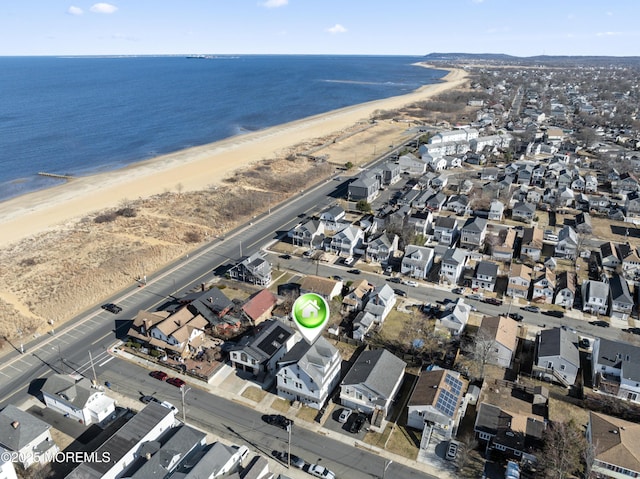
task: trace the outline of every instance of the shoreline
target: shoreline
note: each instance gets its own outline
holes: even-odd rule
[[[304,142],[332,135],[369,119],[374,111],[396,109],[414,102],[427,99],[444,91],[458,87],[466,81],[467,73],[460,69],[437,69],[449,71],[438,83],[425,85],[407,94],[363,103],[350,106],[207,144],[140,161],[119,169],[70,180],[63,184],[25,194],[0,202],[0,247],[5,247],[22,239],[49,230],[57,225],[75,220],[93,212],[116,206],[124,201],[153,196],[169,190],[192,191],[205,189],[212,185],[219,185],[223,179],[238,170],[262,160],[281,155],[289,149]],[[419,62],[414,65],[430,68],[434,66]]]

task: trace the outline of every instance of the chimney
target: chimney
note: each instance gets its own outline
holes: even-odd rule
[[[201,291],[204,292],[206,290],[205,283],[201,283]]]
[[[20,427],[20,422],[18,421],[13,421],[11,424],[11,425],[13,428],[14,429],[18,429],[19,425]]]

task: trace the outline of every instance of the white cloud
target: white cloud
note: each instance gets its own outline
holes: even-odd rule
[[[90,9],[90,11],[94,13],[107,14],[111,14],[117,11],[118,9],[117,7],[111,4],[105,3],[95,3]]]
[[[68,14],[77,16],[82,15],[83,15],[84,11],[80,8],[75,6],[70,6],[67,11]]]
[[[600,37],[609,36],[616,36],[623,35],[623,32],[615,32],[610,31],[606,32],[600,32],[596,33],[596,36]]]
[[[260,5],[265,7],[268,8],[277,8],[282,7],[288,5],[288,0],[265,0],[267,1],[261,3]]]
[[[484,2],[484,0],[472,0],[472,3],[479,4]]]
[[[332,34],[344,33],[348,31],[347,30],[343,25],[339,24],[335,24],[335,25],[327,29],[327,33],[328,32]]]

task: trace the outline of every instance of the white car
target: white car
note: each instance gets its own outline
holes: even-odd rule
[[[418,285],[419,284],[415,281],[409,280],[404,282],[405,285],[413,287],[417,287]]]
[[[162,401],[160,404],[160,405],[169,409],[176,414],[178,413],[178,409],[173,405],[167,401]]]
[[[344,408],[340,414],[339,418],[339,422],[342,423],[346,423],[351,415],[352,414],[352,410],[348,408]]]
[[[308,473],[316,477],[324,479],[335,479],[336,477],[334,473],[326,468],[322,466],[314,464],[311,464],[308,470]]]
[[[348,266],[352,265],[354,262],[354,258],[351,256],[344,260],[344,264]]]

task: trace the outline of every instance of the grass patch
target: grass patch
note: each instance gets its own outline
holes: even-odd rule
[[[290,407],[290,403],[289,401],[282,398],[277,398],[271,403],[271,408],[279,412],[284,413],[288,412],[288,411]]]
[[[297,417],[305,421],[313,423],[318,413],[318,410],[303,405],[300,409],[296,415],[296,417]]]
[[[380,433],[369,431],[366,434],[363,440],[366,443],[377,447],[384,448],[384,447],[391,432],[392,425],[387,425],[384,431]]]
[[[285,284],[290,282],[294,275],[290,273],[282,272],[281,269],[279,273],[277,269],[274,275],[275,281],[270,285],[269,289],[275,292],[277,292],[279,285]],[[285,266],[281,265],[281,268]]]
[[[380,334],[381,338],[388,341],[399,341],[406,326],[406,323],[411,319],[411,315],[408,313],[404,313],[394,309],[389,314],[385,320]]]
[[[357,346],[340,341],[336,340],[329,340],[339,352],[343,360],[350,361],[350,360],[357,349]]]
[[[394,453],[410,459],[415,459],[417,456],[421,439],[421,432],[402,426],[396,426],[392,433],[387,446],[387,450]]]
[[[242,396],[246,398],[256,402],[260,402],[266,396],[267,392],[254,386],[249,386],[242,392]]]

